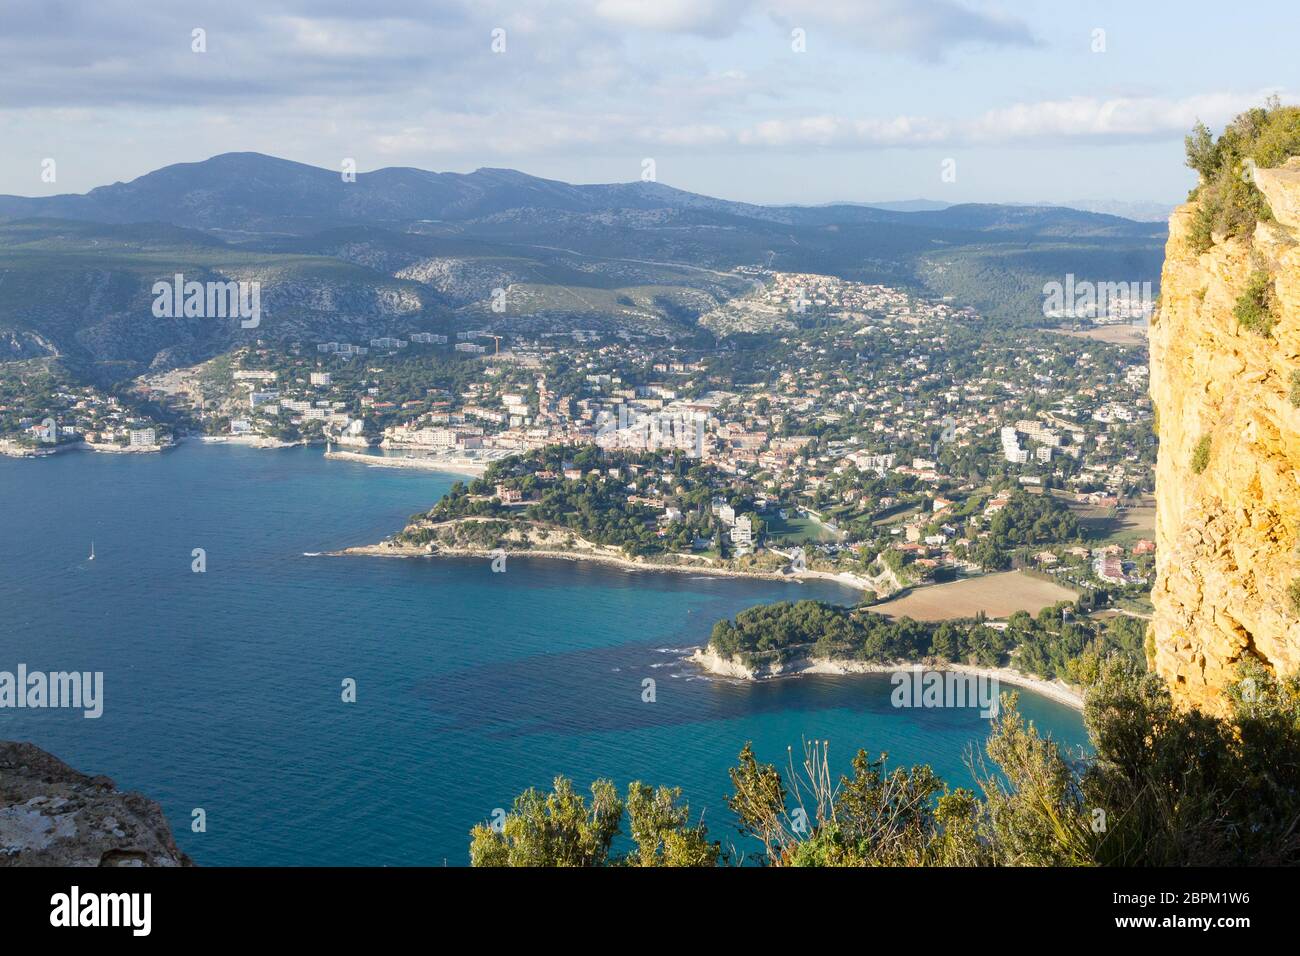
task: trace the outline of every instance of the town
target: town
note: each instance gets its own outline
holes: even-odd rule
[[[283,344],[262,341],[190,368],[144,376],[119,397],[84,387],[49,390],[41,408],[11,396],[0,410],[13,448],[34,453],[64,444],[158,451],[180,435],[269,446],[325,444],[330,454],[373,463],[438,468],[477,478],[467,499],[492,501],[496,515],[567,518],[545,502],[550,491],[590,498],[619,519],[599,524],[599,543],[656,560],[677,555],[736,569],[798,568],[857,575],[882,597],[921,584],[1013,567],[1143,612],[1153,564],[1150,498],[1155,453],[1145,359],[1140,350],[1033,328],[1015,333],[988,325],[975,311],[885,286],[753,268],[746,273],[755,289],[699,319],[714,335],[706,342],[593,331],[513,333],[502,330],[418,330],[361,341]]]

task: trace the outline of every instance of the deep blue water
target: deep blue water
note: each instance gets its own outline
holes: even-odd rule
[[[710,578],[511,558],[505,574],[492,574],[488,561],[310,557],[303,554],[376,541],[437,499],[455,477],[323,460],[318,449],[271,451],[191,444],[160,456],[65,455],[42,461],[0,460],[0,669],[104,671],[105,715],[88,721],[77,711],[0,709],[0,738],[32,740],[84,772],[105,774],[160,801],[183,848],[201,864],[465,864],[469,829],[524,789],[565,773],[584,787],[597,776],[678,785],[718,838],[736,839],[724,798],[737,751],[751,739],[760,758],[785,766],[787,746],[827,738],[838,771],[859,747],[888,751],[893,763],[928,762],[955,784],[971,784],[963,759],[988,730],[974,710],[892,708],[888,676],[810,677],[753,685],[709,680],[679,659],[688,647],[704,642],[714,621],[761,602],[806,597],[850,601],[854,593],[834,586]],[[1084,742],[1078,715],[1046,699],[1022,695],[1022,711],[1071,746]],[[340,701],[343,678],[357,680],[357,703]],[[206,810],[207,833],[191,833],[191,810]],[[193,548],[206,549],[207,573],[191,572]],[[655,703],[641,701],[646,676],[657,680]]]

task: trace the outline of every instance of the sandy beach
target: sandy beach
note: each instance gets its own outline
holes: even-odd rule
[[[1082,711],[1083,698],[1077,689],[1058,681],[1050,681],[1009,668],[988,668],[956,663],[939,663],[927,666],[914,661],[901,661],[893,663],[823,660],[801,658],[784,667],[761,674],[738,661],[722,658],[706,646],[697,649],[686,658],[712,675],[738,680],[769,680],[814,674],[837,675],[876,673],[891,673],[919,668],[937,671],[950,671],[993,679],[999,683],[1023,688],[1074,709]]]
[[[430,456],[408,458],[393,456],[382,456],[358,452],[338,450],[329,450],[324,455],[326,459],[351,461],[377,467],[407,468],[462,475],[473,477],[481,477],[486,471],[490,461],[481,462],[458,458],[442,458]]]

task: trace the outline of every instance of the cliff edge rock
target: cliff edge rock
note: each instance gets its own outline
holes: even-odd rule
[[[1219,692],[1235,679],[1237,663],[1253,655],[1281,676],[1300,669],[1300,550],[1300,289],[1300,160],[1297,156],[1278,168],[1254,170],[1255,183],[1273,214],[1256,222],[1253,233],[1239,238],[1215,234],[1209,247],[1196,237],[1197,201],[1179,207],[1172,215],[1158,307],[1150,328],[1151,392],[1158,411],[1159,451],[1156,478],[1157,577],[1152,596],[1155,667],[1182,703],[1221,713],[1225,706]],[[1267,302],[1269,319],[1262,327],[1242,315],[1252,288]]]
[[[0,741],[0,866],[193,866],[191,859],[177,847],[160,805],[140,794],[118,790],[109,777],[84,775],[31,743]]]

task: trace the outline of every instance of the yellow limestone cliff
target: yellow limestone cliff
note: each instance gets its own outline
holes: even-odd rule
[[[1212,249],[1198,254],[1190,238],[1196,203],[1180,206],[1171,218],[1159,307],[1151,325],[1151,389],[1158,415],[1159,448],[1156,482],[1157,577],[1153,592],[1155,665],[1180,702],[1216,712],[1224,710],[1219,692],[1234,679],[1237,662],[1253,654],[1280,676],[1300,670],[1300,621],[1290,591],[1300,575],[1300,409],[1295,404],[1295,375],[1300,366],[1300,160],[1298,156],[1280,168],[1255,170],[1255,182],[1268,202],[1275,221],[1258,223],[1252,239],[1216,237]],[[1268,336],[1240,325],[1233,311],[1251,280],[1265,270],[1272,282],[1275,325]]]

